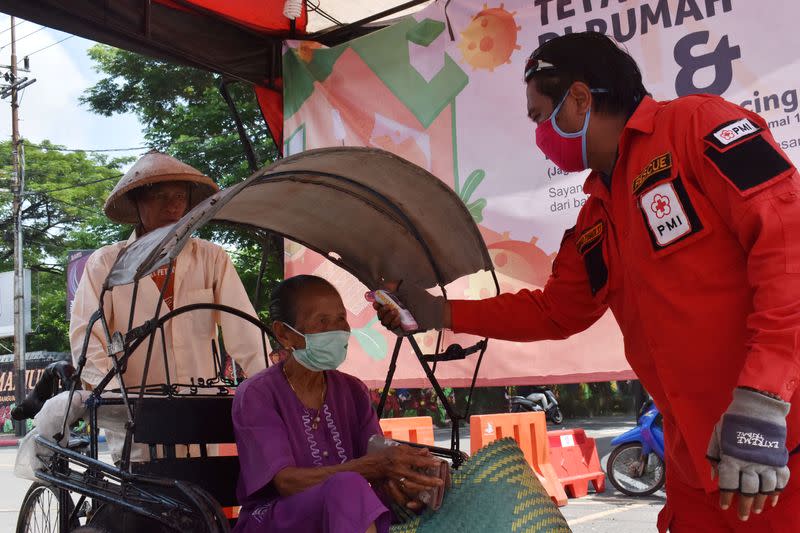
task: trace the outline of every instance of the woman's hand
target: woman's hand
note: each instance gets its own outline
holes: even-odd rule
[[[403,503],[391,491],[391,484],[405,496],[407,501],[410,497],[414,500],[419,493],[434,487],[440,487],[443,483],[441,479],[424,474],[419,472],[438,467],[439,461],[427,449],[410,447],[405,445],[387,447],[377,453],[369,455],[377,462],[381,477],[390,485],[389,492],[398,503]]]
[[[383,492],[387,495],[397,504],[402,507],[404,507],[416,512],[421,511],[425,506],[425,504],[416,498],[417,494],[407,494],[399,485],[395,480],[387,480],[381,486]]]

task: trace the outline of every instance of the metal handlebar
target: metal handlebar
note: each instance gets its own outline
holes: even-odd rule
[[[483,339],[472,346],[464,349],[460,344],[452,344],[443,352],[439,354],[426,354],[422,356],[423,360],[430,362],[434,362],[458,360],[464,359],[468,356],[481,351],[484,350],[487,344],[487,340]]]

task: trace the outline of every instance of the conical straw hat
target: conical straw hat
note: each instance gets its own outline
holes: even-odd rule
[[[219,190],[213,180],[196,169],[166,154],[153,150],[140,158],[119,181],[111,193],[104,206],[105,215],[114,222],[131,224],[135,224],[139,222],[138,214],[134,203],[128,194],[132,190],[147,185],[165,182],[182,181],[189,182],[193,184],[190,196],[190,209]]]

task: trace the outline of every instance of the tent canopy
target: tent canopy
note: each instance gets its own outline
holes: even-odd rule
[[[0,0],[0,11],[52,28],[159,59],[215,72],[230,80],[238,80],[252,84],[257,91],[258,99],[278,150],[282,150],[282,91],[281,54],[283,41],[287,39],[312,39],[331,46],[374,30],[383,24],[368,26],[360,23],[344,23],[357,14],[374,19],[381,7],[389,8],[388,14],[395,14],[425,4],[427,0],[398,1],[390,0],[331,1],[329,6],[324,0],[311,17],[317,32],[307,33],[309,14],[303,0],[301,15],[294,21],[283,15],[285,0],[86,0],[79,2],[64,0]],[[342,23],[331,26],[331,19]]]

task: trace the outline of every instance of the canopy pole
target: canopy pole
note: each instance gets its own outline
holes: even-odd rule
[[[249,167],[252,172],[256,172],[260,166],[257,156],[251,141],[245,129],[240,115],[227,86],[229,82],[221,77],[218,86],[222,96],[229,108],[237,129],[238,134],[242,143]]]
[[[258,301],[261,296],[261,285],[264,273],[267,269],[267,263],[269,263],[270,245],[270,235],[268,232],[266,236],[261,242],[261,263],[258,267],[258,276],[256,279],[256,289],[253,295],[253,307],[258,314]]]

